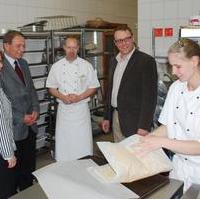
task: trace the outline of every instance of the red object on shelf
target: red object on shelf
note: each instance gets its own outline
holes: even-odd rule
[[[164,32],[165,37],[172,37],[173,35],[173,28],[166,28],[165,27]]]
[[[157,37],[162,37],[163,35],[163,28],[154,28],[154,36]]]

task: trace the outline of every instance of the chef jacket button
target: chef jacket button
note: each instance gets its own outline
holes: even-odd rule
[[[200,97],[198,96],[195,98],[199,99]]]
[[[191,116],[193,113],[194,112],[190,112]]]
[[[189,159],[185,158],[183,159],[187,160]]]
[[[189,132],[191,130],[189,129],[185,130]]]
[[[174,122],[175,125],[178,123]]]
[[[180,93],[183,94],[183,91]]]
[[[178,107],[177,105],[176,109],[180,108]]]

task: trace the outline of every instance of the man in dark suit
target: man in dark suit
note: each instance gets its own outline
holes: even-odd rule
[[[107,103],[104,121],[102,123],[102,127],[105,132],[109,132],[112,126],[112,128],[114,139],[116,142],[120,141],[126,137],[130,136],[137,133],[141,135],[145,135],[150,131],[151,127],[157,99],[157,74],[156,63],[153,57],[142,52],[137,49],[136,48],[132,32],[130,28],[126,26],[121,26],[116,29],[114,33],[114,42],[119,51],[118,55],[111,60],[109,68],[108,93],[107,94]]]
[[[22,190],[32,185],[33,179],[32,173],[35,169],[35,145],[37,128],[36,123],[39,113],[39,104],[37,96],[30,73],[28,64],[22,57],[24,53],[25,49],[25,39],[23,34],[17,31],[11,31],[13,30],[7,32],[4,36],[3,40],[4,54],[4,66],[3,70],[1,74],[2,86],[3,89],[10,101],[12,106],[13,120],[14,139],[16,144],[17,149],[16,154],[17,159],[16,172],[16,189]]]

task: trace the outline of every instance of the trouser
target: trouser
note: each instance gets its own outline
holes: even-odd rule
[[[15,173],[14,168],[8,168],[8,164],[0,155],[0,199],[6,199],[16,193],[15,188],[15,180],[14,182],[15,177]]]
[[[23,140],[17,141],[16,140],[16,145],[17,149],[16,154],[17,160],[15,181],[16,185],[16,189],[19,189],[20,191],[25,189],[33,184],[33,177],[32,173],[35,169],[36,163],[36,152],[35,154],[36,148],[36,134],[31,130],[33,129],[29,128],[29,133],[27,138]]]
[[[114,140],[115,142],[119,142],[123,140],[125,137],[122,133],[119,122],[118,113],[119,112],[115,109],[113,112],[113,115],[112,128]]]

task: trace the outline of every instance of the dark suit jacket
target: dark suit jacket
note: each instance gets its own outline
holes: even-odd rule
[[[122,77],[119,89],[117,98],[118,106],[118,110],[120,126],[123,134],[127,137],[131,135],[136,133],[139,128],[144,129],[150,131],[157,100],[157,72],[156,63],[154,58],[138,50],[135,50],[129,61]],[[107,102],[105,114],[105,119],[112,121],[112,113],[113,109],[111,106],[111,99],[113,83],[113,77],[117,62],[115,56],[111,61],[109,71],[109,77],[107,98]]]
[[[2,87],[5,93],[11,102],[13,114],[14,139],[17,141],[27,138],[28,134],[28,126],[23,123],[23,121],[25,114],[29,114],[33,111],[39,112],[39,104],[38,99],[33,83],[29,69],[28,63],[23,59],[18,59],[23,74],[26,86],[22,82],[17,75],[15,71],[7,59],[5,57],[4,62],[4,67],[1,74]],[[33,130],[33,131],[37,132],[37,126],[35,125],[30,126]]]

